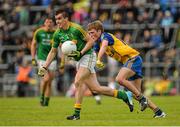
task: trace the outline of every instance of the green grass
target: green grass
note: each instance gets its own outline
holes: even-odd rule
[[[162,119],[156,119],[152,118],[153,112],[149,109],[143,112],[139,111],[139,107],[138,103],[135,103],[135,111],[132,113],[130,113],[127,107],[123,102],[113,98],[107,97],[102,97],[102,105],[96,105],[95,101],[92,97],[87,97],[84,99],[84,103],[82,107],[81,116],[81,120],[75,121],[70,121],[66,120],[66,116],[72,114],[73,110],[73,104],[74,100],[73,98],[55,97],[51,98],[50,106],[45,108],[46,107],[40,107],[38,98],[0,98],[0,126],[9,126],[13,125],[26,126],[34,125],[38,126],[43,125],[49,126],[53,125],[54,126],[91,126],[95,125],[100,126],[146,126],[144,125],[153,126],[172,126],[172,125],[176,126],[180,125],[180,96],[175,96],[173,97],[156,97],[150,98],[158,105],[167,113],[167,117]]]

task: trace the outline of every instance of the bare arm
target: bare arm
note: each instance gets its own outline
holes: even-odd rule
[[[43,67],[48,68],[50,64],[56,55],[57,51],[57,48],[52,47],[48,55],[45,63]]]
[[[81,54],[83,54],[87,51],[93,47],[94,41],[89,35],[88,33],[86,36],[86,40],[87,42],[85,46],[81,51]]]
[[[60,58],[61,60],[60,64],[60,68],[64,68],[65,62],[65,55],[61,52]],[[61,48],[62,44],[61,45],[60,43],[59,48]]]
[[[31,45],[31,53],[32,59],[35,59],[36,49],[36,41],[37,40],[33,39]]]
[[[102,43],[101,47],[98,54],[98,58],[97,56],[98,60],[102,61],[101,60],[101,59],[103,56],[106,50],[108,45],[108,41],[107,40],[103,40]]]

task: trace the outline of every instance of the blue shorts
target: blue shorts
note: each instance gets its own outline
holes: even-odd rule
[[[134,75],[127,80],[131,80],[130,81],[140,78],[144,77],[142,75],[142,58],[140,56],[136,56],[136,57],[130,59],[122,66],[125,67],[126,67],[130,69],[135,72],[135,75]]]

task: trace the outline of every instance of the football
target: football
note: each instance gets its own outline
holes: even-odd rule
[[[72,53],[72,52],[77,50],[76,44],[72,41],[65,41],[62,45],[61,47],[62,53],[66,55]]]

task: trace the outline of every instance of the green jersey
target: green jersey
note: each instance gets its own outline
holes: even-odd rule
[[[49,52],[50,52],[51,48],[51,42],[54,32],[55,31],[48,31],[48,32],[43,29],[44,28],[40,28],[36,30],[34,36],[34,40],[35,38],[37,45],[38,43],[37,54],[38,59],[42,60],[46,60],[47,57]]]
[[[64,42],[69,40],[75,42],[77,47],[77,51],[80,51],[85,47],[86,43],[86,39],[85,41],[86,34],[87,34],[85,30],[83,30],[81,26],[77,24],[70,22],[69,28],[66,30],[61,29],[57,29],[53,36],[53,47],[56,48],[58,47],[60,43],[64,43]],[[93,50],[91,49],[90,49],[84,54],[91,54]],[[74,59],[78,61],[81,58],[74,57]]]

